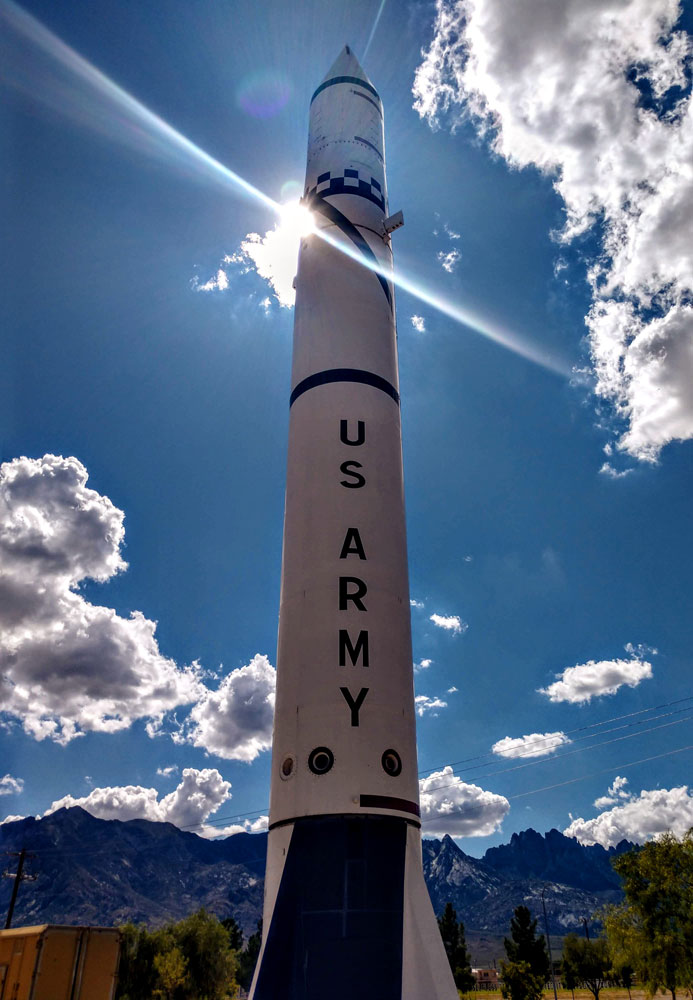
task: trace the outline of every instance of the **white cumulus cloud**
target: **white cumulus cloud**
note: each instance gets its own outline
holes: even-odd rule
[[[561,746],[572,742],[564,732],[557,731],[550,733],[534,733],[515,738],[506,737],[494,743],[491,749],[493,753],[506,758],[525,757],[536,757],[545,756],[553,753]]]
[[[588,272],[593,303],[586,318],[596,395],[611,404],[622,429],[617,448],[641,460],[654,461],[667,442],[693,438],[693,187],[693,98],[685,73],[693,48],[690,36],[675,27],[682,8],[676,0],[519,0],[436,0],[433,39],[415,76],[415,108],[435,128],[471,117],[499,155],[516,167],[534,166],[551,177],[566,209],[564,243],[594,227],[601,238],[601,252]]]
[[[295,291],[293,284],[296,273],[300,241],[313,230],[313,219],[311,213],[296,200],[283,205],[279,222],[264,234],[248,233],[234,253],[225,255],[216,273],[206,283],[200,283],[197,276],[192,279],[191,285],[195,290],[204,292],[225,291],[229,288],[234,275],[255,272],[268,283],[280,306],[291,308],[295,302]],[[264,297],[259,304],[266,314],[269,310],[273,300],[269,297]]]
[[[195,290],[203,292],[216,291],[224,291],[228,288],[229,282],[228,277],[223,268],[219,268],[214,276],[204,283],[200,284],[198,279],[194,278],[192,283]]]
[[[591,661],[568,668],[556,675],[557,680],[545,688],[539,688],[538,692],[545,695],[553,702],[586,703],[594,697],[615,694],[619,688],[625,685],[632,688],[637,686],[644,680],[652,677],[652,664],[642,657],[641,653],[629,644],[626,649],[633,654],[630,659],[618,659],[602,661]]]
[[[424,695],[417,695],[415,699],[416,712],[421,717],[428,713],[434,716],[438,715],[440,710],[448,707],[446,702],[442,700],[437,696],[431,697]]]
[[[249,819],[244,819],[242,823],[232,823],[219,828],[210,826],[205,829],[204,835],[210,838],[214,837],[227,836],[242,832],[253,833],[266,831],[268,828],[268,815],[262,815],[253,820]]]
[[[411,322],[414,329],[418,332],[425,332],[426,328],[425,325],[425,321],[423,317],[418,315],[411,315]]]
[[[210,836],[218,836],[220,831],[206,824],[208,817],[231,798],[231,783],[225,780],[217,769],[205,769],[185,768],[182,773],[181,781],[173,792],[161,798],[156,789],[135,785],[93,788],[87,796],[75,797],[69,794],[53,802],[46,811],[45,816],[59,809],[80,806],[97,818],[122,820],[144,819],[156,822],[169,822],[181,828],[194,828],[194,832]]]
[[[24,787],[24,780],[20,778],[16,778],[7,773],[2,777],[0,779],[0,796],[18,794],[22,792]]]
[[[160,653],[155,636],[156,624],[137,610],[124,619],[112,609],[90,603],[77,590],[84,579],[104,582],[127,567],[120,552],[124,536],[123,513],[106,497],[87,487],[88,472],[76,458],[65,458],[48,454],[39,459],[19,458],[0,465],[0,713],[7,719],[20,719],[25,731],[39,741],[48,738],[64,744],[87,731],[114,732],[129,727],[135,718],[161,718],[166,711],[196,701],[203,690],[197,665],[181,668]]]
[[[634,471],[632,467],[630,468],[618,469],[608,462],[604,462],[599,470],[600,474],[612,479],[621,479],[626,477]]]
[[[275,695],[276,672],[266,656],[257,653],[248,664],[232,671],[224,678],[216,690],[207,690],[193,707],[185,724],[174,738],[179,742],[187,742],[219,757],[250,762],[271,745]]]
[[[425,602],[414,599],[410,599],[410,606],[415,608],[418,609],[423,609],[424,607],[424,603]]]
[[[628,779],[617,775],[612,784],[608,789],[606,795],[597,798],[594,802],[595,809],[603,809],[608,806],[616,804],[621,800],[627,800],[632,798],[632,794],[624,788],[628,783]]]
[[[454,635],[462,634],[468,630],[468,624],[462,621],[460,617],[455,615],[449,616],[445,616],[435,613],[430,616],[430,620],[438,627],[450,632]]]
[[[418,672],[418,671],[427,669],[433,664],[433,660],[429,658],[424,658],[414,663],[414,670]]]
[[[448,766],[420,780],[420,795],[422,822],[426,835],[462,837],[487,836],[499,830],[503,819],[510,809],[510,804],[505,797],[485,790],[476,785],[464,782],[453,774],[452,766]]]
[[[179,769],[177,765],[171,765],[166,767],[158,767],[156,770],[156,774],[163,777],[170,777],[179,772]]]
[[[576,837],[581,843],[590,845],[598,843],[605,847],[614,846],[624,839],[641,843],[669,831],[681,838],[693,825],[693,796],[686,785],[667,789],[644,790],[624,802],[620,802],[592,819],[576,818],[564,831],[565,836]],[[616,789],[617,796],[621,787]]]
[[[439,251],[437,254],[437,259],[446,272],[451,273],[454,271],[461,257],[460,251],[455,248],[448,251]]]

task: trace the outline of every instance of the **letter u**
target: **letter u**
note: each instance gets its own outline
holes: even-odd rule
[[[356,440],[349,440],[348,420],[344,419],[340,419],[340,439],[342,443],[352,446],[359,446],[365,443],[365,422],[361,420],[357,420],[357,436]]]

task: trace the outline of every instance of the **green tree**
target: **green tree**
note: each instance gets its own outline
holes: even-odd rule
[[[154,996],[170,998],[174,1000],[224,1000],[235,992],[237,985],[235,975],[237,968],[236,952],[231,948],[228,932],[215,917],[201,910],[181,921],[152,932],[130,924],[121,927],[121,955],[115,1000],[150,1000]]]
[[[600,914],[614,958],[617,963],[632,965],[651,997],[660,989],[668,990],[675,1000],[677,990],[690,988],[693,983],[693,829],[680,840],[669,834],[613,859],[612,864],[622,879],[625,893],[625,902],[619,906],[608,907]]]
[[[629,998],[631,1000],[631,988],[633,984],[633,980],[634,968],[627,962],[619,962],[617,961],[612,964],[612,968],[609,974],[609,978],[614,980],[627,990]]]
[[[168,950],[155,954],[153,963],[160,985],[154,992],[153,996],[160,997],[164,1000],[173,1000],[176,990],[185,984],[187,976],[187,962],[177,946],[173,946]]]
[[[544,986],[550,971],[550,964],[544,936],[536,934],[537,920],[532,918],[528,908],[521,905],[514,910],[510,928],[510,938],[504,938],[507,961],[501,961],[502,995],[510,1000],[538,1000],[542,995]]]
[[[511,920],[510,933],[512,937],[504,939],[504,946],[508,960],[512,962],[526,962],[530,967],[532,974],[541,978],[544,984],[550,973],[550,963],[544,934],[536,935],[537,920],[532,918],[528,908],[522,905],[517,907]]]
[[[262,918],[257,923],[257,931],[250,935],[244,949],[240,954],[238,958],[238,982],[245,990],[249,991],[257,961],[260,952],[262,940]]]
[[[501,995],[508,1000],[539,1000],[543,995],[543,990],[545,982],[544,978],[533,973],[528,961],[501,961]]]
[[[243,947],[243,933],[241,928],[232,916],[221,920],[221,924],[226,930],[229,936],[230,947],[236,952],[240,952]]]
[[[457,915],[451,902],[447,902],[443,915],[438,920],[439,928],[452,973],[455,984],[461,992],[466,993],[472,990],[475,984],[475,979],[471,970],[471,959],[467,949],[465,932],[463,923],[457,919]]]
[[[154,959],[156,952],[155,940],[145,927],[128,923],[120,927],[121,937],[121,946],[115,1000],[150,1000],[156,984],[156,972],[154,968]]]
[[[169,928],[175,945],[186,960],[190,989],[185,1000],[197,1000],[200,996],[207,1000],[223,1000],[236,984],[235,976],[238,965],[235,952],[231,948],[227,931],[215,917],[202,909]]]
[[[593,941],[570,934],[563,941],[563,959],[566,968],[573,970],[575,980],[583,983],[593,994],[596,1000],[607,979],[611,965],[611,961],[607,943],[603,937]]]
[[[563,987],[570,990],[572,995],[572,1000],[576,1000],[574,992],[576,986],[578,986],[580,981],[576,970],[572,963],[564,955],[561,962],[560,969],[560,974]]]

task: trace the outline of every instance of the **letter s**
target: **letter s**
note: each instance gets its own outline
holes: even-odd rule
[[[352,477],[357,481],[351,482],[342,479],[340,483],[343,487],[354,489],[363,487],[366,483],[365,477],[361,474],[352,470],[350,467],[358,468],[362,468],[361,463],[354,461],[348,461],[341,464],[340,470],[344,475]]]

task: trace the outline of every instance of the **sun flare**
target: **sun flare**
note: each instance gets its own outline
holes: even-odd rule
[[[297,241],[315,231],[315,223],[313,214],[299,201],[291,201],[283,204],[279,212],[281,229],[287,236],[292,235]]]

